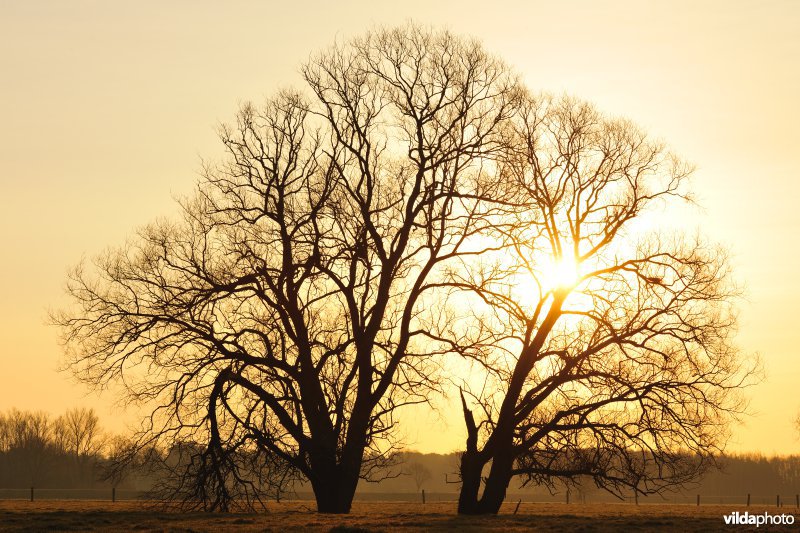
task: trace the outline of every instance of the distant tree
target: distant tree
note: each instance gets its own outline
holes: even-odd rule
[[[56,314],[73,370],[88,383],[100,386],[120,380],[130,400],[156,406],[138,445],[171,448],[186,441],[203,444],[186,448],[188,469],[176,478],[179,490],[216,511],[260,495],[264,479],[251,477],[255,458],[284,480],[284,466],[310,481],[320,512],[348,513],[359,478],[378,479],[393,455],[396,408],[428,401],[436,383],[436,363],[430,356],[452,349],[435,332],[448,326],[449,316],[428,297],[430,281],[442,279],[449,263],[475,251],[465,246],[481,218],[482,174],[492,171],[491,156],[503,146],[503,124],[510,117],[520,93],[515,77],[475,42],[412,26],[377,31],[314,57],[302,70],[308,96],[287,90],[260,107],[243,105],[234,125],[221,127],[220,136],[228,155],[222,163],[207,166],[196,197],[183,202],[181,219],[147,226],[128,245],[100,256],[89,270],[82,265],[73,271],[68,290],[78,307]],[[241,500],[231,487],[247,487]]]
[[[416,461],[409,464],[406,468],[406,472],[413,480],[418,491],[420,491],[426,482],[431,479],[432,475],[430,470],[424,465]]]
[[[80,482],[93,480],[94,476],[92,470],[93,464],[96,460],[103,444],[99,423],[99,418],[93,409],[79,408],[73,408],[68,410],[54,421],[53,426],[54,439],[60,448],[71,457],[73,461],[76,480]]]
[[[483,377],[481,389],[474,393],[465,385],[461,394],[468,437],[461,461],[460,514],[498,513],[513,475],[523,475],[527,482],[548,484],[590,477],[597,485],[621,496],[631,489],[649,495],[696,479],[724,448],[728,423],[742,411],[740,387],[751,381],[753,368],[744,364],[733,343],[736,291],[730,281],[725,252],[694,237],[644,231],[638,222],[667,205],[688,199],[686,183],[691,168],[628,121],[608,118],[588,104],[571,98],[529,97],[514,120],[494,199],[506,206],[495,223],[485,223],[484,238],[496,243],[498,249],[451,271],[451,297],[472,313],[463,323],[469,339],[453,339]]]
[[[777,468],[780,478],[788,487],[800,487],[800,456],[789,456],[778,459],[777,464]]]
[[[104,460],[100,464],[98,476],[101,480],[109,482],[112,487],[119,487],[124,484],[135,484],[140,490],[151,491],[159,482],[158,476],[165,473],[165,469],[160,468],[164,461],[164,457],[160,450],[153,446],[147,447],[141,446],[133,435],[114,435],[104,440],[103,455]]]
[[[113,487],[117,487],[135,470],[142,466],[136,460],[134,456],[137,452],[137,448],[135,444],[130,438],[120,435],[116,435],[109,438],[106,442],[105,451],[105,455],[107,462],[101,472],[101,476],[110,482]]]
[[[0,413],[0,483],[4,486],[9,486],[9,474],[10,472],[9,457],[8,457],[11,444],[10,427],[7,417],[4,413]]]
[[[71,452],[71,444],[67,429],[64,423],[63,416],[58,416],[52,423],[52,430],[51,441],[55,451],[57,454],[66,456],[73,460]]]
[[[100,420],[94,409],[78,408],[73,408],[57,418],[54,422],[54,431],[58,433],[58,440],[67,452],[74,457],[76,461],[81,458],[92,457],[98,454],[103,444],[100,432]]]
[[[52,422],[46,413],[40,411],[36,412],[28,412],[11,409],[6,416],[7,439],[10,463],[15,464],[21,469],[22,481],[30,486],[37,486],[43,481],[53,458],[52,433]]]
[[[10,423],[6,415],[0,412],[0,453],[7,453],[11,446],[11,432]]]

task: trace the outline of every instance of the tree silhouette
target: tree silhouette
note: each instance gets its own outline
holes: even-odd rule
[[[80,477],[85,475],[91,462],[96,460],[104,443],[100,435],[99,418],[93,409],[79,408],[73,408],[68,410],[54,421],[52,425],[53,436],[59,448],[72,456],[74,463],[74,471],[76,476]],[[81,478],[77,481],[86,481]]]
[[[453,349],[437,334],[450,320],[428,295],[456,258],[475,252],[465,246],[483,218],[484,166],[505,145],[503,125],[512,114],[521,93],[505,67],[474,43],[412,26],[376,32],[316,56],[302,69],[308,92],[283,91],[260,108],[243,105],[233,125],[220,128],[227,155],[220,163],[207,165],[196,195],[181,202],[181,218],[145,226],[127,245],[99,256],[92,267],[77,266],[67,287],[77,306],[53,316],[62,329],[70,366],[85,382],[102,387],[114,380],[123,383],[129,399],[154,407],[137,445],[184,449],[191,455],[182,474],[176,476],[175,498],[200,500],[204,509],[227,510],[238,501],[258,501],[264,476],[252,477],[254,457],[266,465],[282,465],[310,481],[320,512],[348,513],[359,478],[378,479],[394,454],[394,410],[404,405],[426,402],[437,381],[435,354]],[[244,496],[231,487],[246,487]],[[285,479],[283,467],[273,470]]]
[[[415,461],[407,465],[406,472],[413,480],[418,491],[420,491],[424,485],[426,481],[430,480],[432,476],[430,469],[424,465],[416,461]]]
[[[3,432],[7,435],[1,440],[5,449],[9,453],[10,465],[15,465],[22,477],[22,481],[32,487],[37,486],[47,474],[48,466],[52,459],[51,446],[51,440],[53,428],[52,422],[44,412],[24,412],[12,408],[5,417]]]
[[[411,26],[377,31],[313,57],[303,68],[304,89],[281,92],[261,106],[242,105],[234,124],[220,127],[225,157],[206,165],[196,195],[181,201],[180,217],[149,224],[125,245],[73,270],[67,287],[76,305],[53,316],[62,329],[69,365],[80,378],[98,387],[121,382],[129,399],[152,410],[129,456],[159,448],[171,473],[167,496],[190,506],[223,511],[242,503],[251,506],[300,477],[309,480],[320,512],[348,513],[359,478],[374,480],[390,474],[396,449],[395,416],[398,407],[425,402],[441,388],[443,360],[454,353],[473,363],[474,372],[462,385],[461,397],[468,438],[460,461],[462,513],[497,513],[513,475],[547,485],[589,476],[597,485],[619,494],[631,489],[647,495],[695,479],[722,449],[727,424],[743,408],[736,390],[751,376],[732,345],[734,291],[723,252],[696,238],[643,231],[641,221],[664,204],[685,200],[690,168],[627,121],[607,118],[582,101],[530,96],[510,71],[473,41]]]
[[[644,229],[647,215],[669,203],[688,199],[685,182],[692,169],[627,121],[607,118],[585,103],[572,98],[530,97],[519,108],[498,178],[505,210],[494,223],[486,223],[485,238],[500,243],[500,249],[451,271],[450,295],[473,313],[463,323],[471,340],[461,343],[461,352],[475,362],[483,385],[474,392],[465,383],[461,395],[468,436],[460,468],[462,480],[459,513],[497,513],[513,475],[523,475],[529,482],[550,484],[589,476],[596,484],[621,496],[628,489],[647,495],[697,478],[714,460],[724,444],[727,424],[743,408],[737,389],[748,381],[755,367],[744,367],[730,339],[735,328],[734,297],[724,251],[706,244],[699,238]]]

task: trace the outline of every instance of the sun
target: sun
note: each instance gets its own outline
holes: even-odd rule
[[[570,290],[576,287],[580,280],[580,270],[579,265],[573,256],[565,254],[558,258],[552,258],[543,265],[542,273],[543,283],[546,290]]]
[[[567,293],[572,294],[580,284],[582,274],[579,262],[571,255],[566,253],[558,257],[554,255],[544,254],[527,261],[522,261],[525,267],[518,270],[511,280],[511,297],[524,306],[532,305],[535,307],[540,300],[556,293]],[[521,257],[509,255],[506,259],[508,267],[515,261],[521,261]],[[574,297],[570,297],[570,301],[576,300]]]

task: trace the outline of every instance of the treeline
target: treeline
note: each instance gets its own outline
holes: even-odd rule
[[[115,483],[110,479],[106,479],[114,456],[127,446],[127,441],[124,437],[111,435],[101,428],[99,418],[93,409],[73,408],[56,417],[41,411],[23,411],[12,409],[0,414],[0,488],[70,488],[77,489],[110,487]],[[131,472],[129,478],[122,483],[137,490],[151,482],[139,473]]]
[[[751,493],[755,497],[761,498],[765,497],[770,501],[774,501],[776,495],[792,496],[800,493],[800,455],[769,457],[756,454],[726,456],[720,459],[721,470],[710,472],[701,480],[700,485],[705,493],[711,495],[730,496],[738,496]]]
[[[113,468],[116,461],[125,456],[130,447],[129,438],[104,432],[97,415],[92,409],[75,408],[55,417],[43,412],[22,411],[15,409],[0,414],[0,488],[13,489],[20,488],[96,489],[114,487],[145,491],[160,484],[173,468],[183,462],[178,457],[187,455],[184,450],[152,450],[133,461],[125,469]],[[720,469],[708,472],[697,484],[664,496],[667,501],[686,501],[699,493],[705,498],[721,498],[727,503],[752,493],[755,502],[760,498],[774,499],[777,494],[789,496],[800,493],[800,455],[769,457],[752,454],[730,455],[719,458]],[[387,473],[387,478],[378,483],[360,483],[357,491],[360,495],[417,493],[424,489],[431,495],[456,493],[459,487],[458,470],[458,454],[425,454],[409,451],[396,455],[395,467]],[[523,486],[522,479],[515,479],[509,487],[509,497],[519,497],[529,501],[564,500],[568,489],[573,501],[616,501],[615,497],[597,488],[588,479],[571,487],[558,486],[554,495],[543,486]],[[311,489],[306,483],[293,483],[287,478],[276,490],[287,497],[302,496]],[[172,465],[172,469],[164,469],[164,465]],[[643,500],[663,499],[659,496]]]
[[[96,481],[104,444],[97,415],[90,409],[71,409],[55,418],[43,412],[30,412],[13,409],[0,415],[0,486],[5,488],[65,486],[74,487],[93,487]]]
[[[753,503],[775,502],[776,495],[781,495],[793,504],[795,495],[800,493],[800,455],[766,457],[758,454],[732,454],[717,458],[719,469],[711,469],[696,483],[686,486],[681,490],[648,497],[638,497],[641,502],[669,501],[679,503],[694,502],[698,493],[704,503],[724,503],[745,502],[748,494],[752,495]],[[429,493],[448,493],[457,492],[458,454],[424,454],[413,452],[404,452],[401,462],[402,475],[375,484],[362,483],[359,487],[360,492],[402,492],[425,489]],[[576,484],[570,487],[557,484],[554,494],[544,486],[534,485],[523,485],[523,478],[515,478],[509,486],[508,499],[519,497],[526,501],[565,501],[567,490],[571,493],[571,502],[585,501],[589,502],[620,501],[616,497],[601,489],[596,488],[590,479],[578,479]],[[631,501],[635,499],[632,492],[627,499]]]

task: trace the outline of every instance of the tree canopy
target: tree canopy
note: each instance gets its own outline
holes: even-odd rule
[[[76,305],[56,314],[72,370],[91,385],[121,382],[129,399],[148,405],[152,413],[138,440],[140,447],[188,442],[189,461],[181,461],[172,496],[200,500],[205,508],[227,510],[238,502],[255,503],[275,481],[298,475],[311,483],[320,512],[348,512],[358,480],[386,476],[398,443],[394,435],[397,408],[427,401],[453,377],[440,367],[449,353],[475,361],[486,375],[484,391],[461,390],[468,438],[462,461],[461,512],[497,512],[512,475],[526,473],[532,481],[586,474],[612,489],[625,485],[644,490],[692,478],[721,446],[725,425],[739,408],[734,392],[743,376],[730,338],[734,322],[725,256],[712,247],[656,235],[634,242],[624,233],[644,211],[684,197],[689,167],[626,121],[609,119],[579,100],[531,95],[512,71],[475,41],[411,26],[373,32],[312,57],[303,67],[304,88],[280,92],[260,106],[243,104],[233,123],[219,128],[225,156],[205,166],[196,194],[180,202],[180,216],[148,224],[125,244],[73,269],[67,288]],[[688,467],[677,460],[688,449],[700,458]],[[482,499],[478,497],[486,465],[492,465]]]

